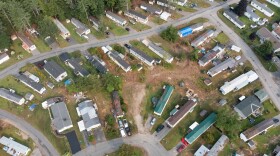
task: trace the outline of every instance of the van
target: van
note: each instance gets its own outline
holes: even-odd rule
[[[126,134],[124,128],[120,128],[120,132],[122,137],[126,137]]]

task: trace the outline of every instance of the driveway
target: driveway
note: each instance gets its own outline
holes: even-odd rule
[[[165,125],[164,126],[164,128],[158,133],[155,131],[153,134],[153,135],[155,138],[155,139],[159,141],[163,139],[171,130],[171,128],[169,128],[165,122],[161,124]]]
[[[104,133],[102,127],[97,127],[99,128],[94,129],[93,133],[94,135],[94,139],[95,137],[96,143],[98,143],[105,142],[106,140],[105,134]]]

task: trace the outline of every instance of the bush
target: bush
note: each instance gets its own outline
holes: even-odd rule
[[[125,52],[125,48],[117,44],[113,46],[113,49],[118,52],[122,54],[125,54],[126,50]]]
[[[177,41],[178,37],[177,30],[175,27],[171,26],[167,27],[167,29],[161,32],[160,36],[164,39],[166,40],[175,43],[173,42]]]
[[[114,115],[109,114],[107,116],[106,114],[105,120],[109,127],[110,126],[114,126],[115,122],[115,120],[113,116]]]

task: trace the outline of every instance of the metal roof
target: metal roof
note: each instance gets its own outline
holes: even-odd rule
[[[225,146],[229,141],[229,139],[226,135],[222,135],[219,139],[210,150],[207,154],[207,156],[218,156],[219,152],[221,152]]]
[[[33,46],[34,45],[30,39],[29,41],[29,38],[23,34],[22,33],[18,33],[17,35],[19,39],[29,47]]]
[[[66,72],[62,67],[55,62],[56,61],[51,60],[51,61],[46,62],[44,66],[44,68],[52,77],[56,78],[58,77],[65,72]]]
[[[166,85],[163,94],[157,103],[157,104],[154,110],[154,113],[158,115],[161,115],[168,101],[171,96],[172,93],[174,89],[174,87],[170,85]]]
[[[73,125],[66,105],[64,102],[58,102],[60,103],[56,103],[51,106],[50,105],[50,109],[52,114],[52,123],[55,129],[59,131],[65,128]]]
[[[53,21],[56,25],[60,31],[61,32],[64,34],[70,34],[70,33],[66,27],[58,20],[57,19],[53,19]]]
[[[143,9],[144,7],[145,9],[143,10],[145,10],[153,14],[157,13],[161,13],[162,11],[162,9],[155,7],[149,4],[143,3],[142,3],[140,7]]]
[[[256,0],[252,0],[251,3],[251,4],[254,3],[258,6],[260,7],[267,12],[271,14],[275,13],[269,8],[268,8],[266,4],[261,3]]]
[[[146,19],[149,17],[142,14],[137,12],[134,10],[130,9],[126,12],[128,13],[138,17],[142,19]]]
[[[7,150],[6,152],[9,154],[14,156],[19,155],[27,155],[30,150],[31,152],[31,149],[26,146],[23,145],[15,141],[10,138],[8,138],[4,136],[2,136],[0,140],[0,143],[9,148]]]
[[[116,14],[114,14],[114,13],[110,11],[106,11],[106,14],[112,17],[116,20],[120,22],[121,23],[126,22],[126,20]]]
[[[234,20],[237,24],[238,22],[238,25],[243,26],[245,25],[242,21],[238,19],[238,15],[237,15],[233,12],[229,10],[225,10],[224,13]]]
[[[41,94],[42,90],[46,90],[44,86],[40,83],[38,83],[34,81],[28,77],[24,75],[19,75],[15,76],[18,80],[24,84],[37,92]]]
[[[216,65],[212,68],[209,70],[208,70],[207,74],[208,74],[213,77],[214,76],[223,71],[229,68],[233,68],[236,64],[236,63],[235,59],[231,58],[228,58],[228,59]]]
[[[206,41],[204,40],[206,39],[210,37],[210,36],[214,34],[214,30],[210,30],[212,29],[208,30],[198,37],[191,42],[191,45],[194,46],[199,46],[201,43],[202,42]]]
[[[249,140],[250,139],[251,139],[257,135],[261,133],[274,125],[276,123],[272,120],[274,119],[267,119],[252,127],[241,133]]]
[[[18,95],[18,94],[13,93],[8,90],[4,88],[0,88],[0,97],[1,97],[7,100],[11,101],[20,105],[24,103],[25,101],[23,97]]]
[[[264,88],[262,89],[261,89],[253,94],[256,96],[257,96],[260,101],[263,102],[269,98],[269,97],[267,93]]]
[[[8,57],[10,56],[6,53],[2,53],[1,55],[0,53],[0,60],[1,60],[6,57],[8,56]]]
[[[78,104],[78,107],[80,114],[81,115],[83,120],[82,120],[84,124],[84,127],[87,129],[93,127],[91,126],[96,126],[100,125],[100,121],[96,111],[94,107],[93,106],[93,102],[91,100],[87,100],[85,101],[84,101]]]
[[[130,47],[129,52],[130,50],[130,54],[131,53],[136,57],[142,60],[143,59],[150,63],[153,63],[154,61],[155,60],[142,51],[133,47]],[[134,54],[135,52],[136,54],[137,55]]]
[[[199,125],[194,128],[191,132],[186,135],[185,140],[190,144],[191,144],[200,136],[211,126],[216,122],[217,118],[217,117],[216,113],[211,113],[208,117],[203,120]]]
[[[119,56],[118,52],[114,51],[111,52],[110,53],[109,51],[108,56],[114,59],[114,62],[115,60],[117,64],[121,66],[125,69],[128,70],[130,67],[130,65],[124,60]]]
[[[165,60],[165,61],[170,63],[173,59],[173,56],[171,55],[163,49],[152,42],[151,42],[147,40],[143,40],[142,42],[147,46],[148,46],[149,49],[154,52],[158,55]]]
[[[249,15],[250,14],[251,17],[254,18],[258,18],[256,19],[260,18],[254,11],[254,10],[251,6],[247,6],[246,11]]]

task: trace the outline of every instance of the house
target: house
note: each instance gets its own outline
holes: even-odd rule
[[[135,57],[139,59],[143,62],[147,64],[149,66],[153,66],[153,64],[155,61],[155,60],[142,51],[133,47],[130,47],[129,51],[130,53],[131,54]]]
[[[100,22],[98,19],[92,16],[89,16],[88,20],[89,18],[89,20],[92,24],[94,28],[94,29],[98,31],[101,23]]]
[[[280,156],[280,146],[278,144],[273,151],[274,156]]]
[[[177,2],[177,4],[181,6],[185,6],[188,1],[189,0],[172,0],[170,1]]]
[[[123,112],[121,107],[120,98],[118,92],[119,91],[113,91],[112,95],[112,99],[113,103],[114,113],[117,118],[123,117],[124,116],[124,112]]]
[[[25,99],[29,101],[33,100],[35,96],[31,93],[26,93],[24,97]]]
[[[279,41],[280,39],[280,27],[277,23],[277,26],[273,29],[272,33]]]
[[[124,26],[127,24],[127,21],[121,17],[116,14],[115,14],[110,11],[106,11],[106,17],[107,17],[112,20],[119,25]]]
[[[183,141],[188,144],[191,144],[197,139],[208,129],[215,123],[217,119],[217,115],[214,113],[212,113],[207,117],[197,126],[189,133],[186,135]]]
[[[0,144],[4,145],[4,148],[3,148],[7,154],[14,156],[27,156],[31,150],[31,149],[26,146],[21,144],[17,142],[12,138],[7,138],[6,136],[2,136],[0,139]]]
[[[199,149],[194,153],[194,156],[205,156],[209,151],[209,149],[203,145],[201,145]]]
[[[63,53],[58,56],[61,61],[65,63],[66,63],[67,60],[71,59],[71,55],[70,57],[69,53],[65,52]]]
[[[205,32],[200,36],[195,39],[191,42],[191,46],[196,47],[200,46],[202,44],[208,39],[214,35],[214,30],[208,30]]]
[[[178,35],[181,37],[185,37],[195,32],[197,32],[203,30],[204,26],[203,27],[203,23],[199,23],[189,26],[183,28],[178,31]]]
[[[207,74],[212,77],[213,77],[225,70],[234,68],[236,66],[236,62],[235,59],[231,58],[228,58],[228,59],[216,65],[210,69],[208,70]]]
[[[174,127],[189,113],[193,111],[193,110],[197,104],[197,101],[195,100],[188,100],[187,103],[180,107],[178,108],[180,109],[170,116],[166,121],[167,125],[173,128]]]
[[[165,85],[164,87],[164,91],[161,97],[158,101],[156,105],[154,110],[154,114],[161,116],[161,115],[165,108],[174,90],[174,87],[170,85]]]
[[[265,0],[268,2],[280,8],[280,0]]]
[[[119,53],[115,51],[110,51],[107,53],[110,59],[112,60],[120,67],[126,72],[131,71],[131,67],[126,61],[121,58]]]
[[[162,13],[162,9],[155,7],[149,4],[143,3],[140,5],[140,8],[152,14],[155,14],[160,15]]]
[[[274,12],[269,8],[268,8],[266,4],[261,3],[256,0],[252,0],[251,3],[252,6],[267,16],[270,17],[274,15]]]
[[[8,54],[4,53],[0,54],[0,65],[5,62],[9,60],[10,58]]]
[[[54,98],[50,98],[43,102],[42,101],[42,105],[43,109],[46,109],[57,103],[64,101],[64,98],[62,97],[52,97]]]
[[[52,126],[54,129],[60,133],[64,131],[73,127],[73,125],[66,105],[64,102],[58,102],[60,103],[56,103],[51,106],[50,107],[51,114]]]
[[[135,10],[130,9],[123,14],[131,18],[135,19],[135,21],[146,24],[148,21],[148,16],[146,16],[142,14],[135,11]]]
[[[45,93],[46,89],[43,85],[34,81],[28,77],[24,75],[19,75],[15,77],[22,83],[38,93],[41,94]]]
[[[58,20],[57,19],[53,19],[53,21],[60,31],[60,35],[65,39],[69,37],[70,37],[70,33],[66,27]]]
[[[174,58],[174,57],[160,47],[150,41],[146,40],[142,40],[143,45],[144,44],[152,51],[167,62],[169,63],[173,63],[172,62]]]
[[[168,19],[171,15],[171,14],[165,11],[160,15],[160,18],[166,21],[168,20]]]
[[[263,27],[259,29],[256,33],[257,35],[260,39],[261,43],[262,43],[267,40],[270,41],[271,41],[271,42],[273,46],[274,52],[280,52],[280,40],[275,37],[266,27]]]
[[[222,135],[210,150],[207,154],[207,156],[218,156],[221,151],[223,151],[224,148],[229,141],[229,139],[226,135]]]
[[[31,72],[26,71],[22,73],[24,75],[35,82],[39,83],[40,81],[39,77],[35,76],[36,75],[29,73]]]
[[[225,45],[219,44],[217,44],[214,48],[208,51],[203,57],[199,59],[198,64],[203,67],[207,65],[209,63],[216,58],[218,58],[222,57],[223,52],[224,54],[225,49]]]
[[[170,3],[169,2],[168,0],[157,0],[156,3],[157,5],[168,8],[172,10],[176,10],[176,7]]]
[[[55,62],[53,61],[52,61],[45,62],[45,65],[43,67],[46,72],[53,78],[58,82],[62,81],[63,79],[67,77],[67,74],[65,70],[59,65]]]
[[[29,52],[34,51],[36,48],[35,44],[34,44],[30,41],[28,37],[21,33],[19,33],[17,34],[18,38],[22,41],[22,48]]]
[[[100,73],[105,74],[108,72],[108,68],[106,67],[106,63],[97,56],[95,55],[94,54],[91,58],[93,59],[90,60],[92,64]]]
[[[250,83],[258,79],[258,75],[253,71],[252,70],[248,72],[241,75],[229,82],[225,82],[223,86],[221,88],[220,86],[220,91],[221,91],[223,95],[225,95],[232,91],[237,91],[242,88],[249,84]]]
[[[260,19],[260,17],[255,13],[253,8],[251,6],[247,6],[246,11],[244,14],[244,15],[254,22],[258,22]]]
[[[66,62],[66,66],[67,65],[72,69],[73,69],[75,74],[78,76],[84,77],[88,77],[90,74],[88,71],[81,66],[79,60],[76,58],[71,58],[70,60],[69,58]]]
[[[10,90],[8,90],[4,88],[0,88],[0,97],[1,97],[11,102],[15,103],[19,105],[23,105],[25,103],[25,99],[21,96],[20,96],[12,91]]]
[[[267,130],[275,125],[275,121],[274,123],[273,119],[267,119],[254,126],[246,130],[240,134],[240,138],[245,142],[247,142],[247,141],[252,139],[256,136],[263,132],[267,131]]]
[[[91,100],[87,100],[78,104],[78,107],[76,109],[79,117],[82,117],[82,120],[78,122],[78,126],[80,131],[81,132],[85,130],[89,132],[93,129],[98,127],[102,125],[101,124],[95,108],[94,107],[93,102]]]
[[[229,10],[225,10],[227,11],[224,11],[223,15],[228,19],[236,26],[240,29],[241,29],[245,28],[245,24],[240,20],[238,19],[238,15],[237,15],[231,11]]]
[[[240,52],[241,50],[241,48],[235,45],[232,45],[230,49],[236,52]]]
[[[71,22],[76,28],[76,33],[80,36],[84,35],[88,35],[91,31],[86,25],[82,23],[78,20],[74,18],[73,19],[72,17]]]

